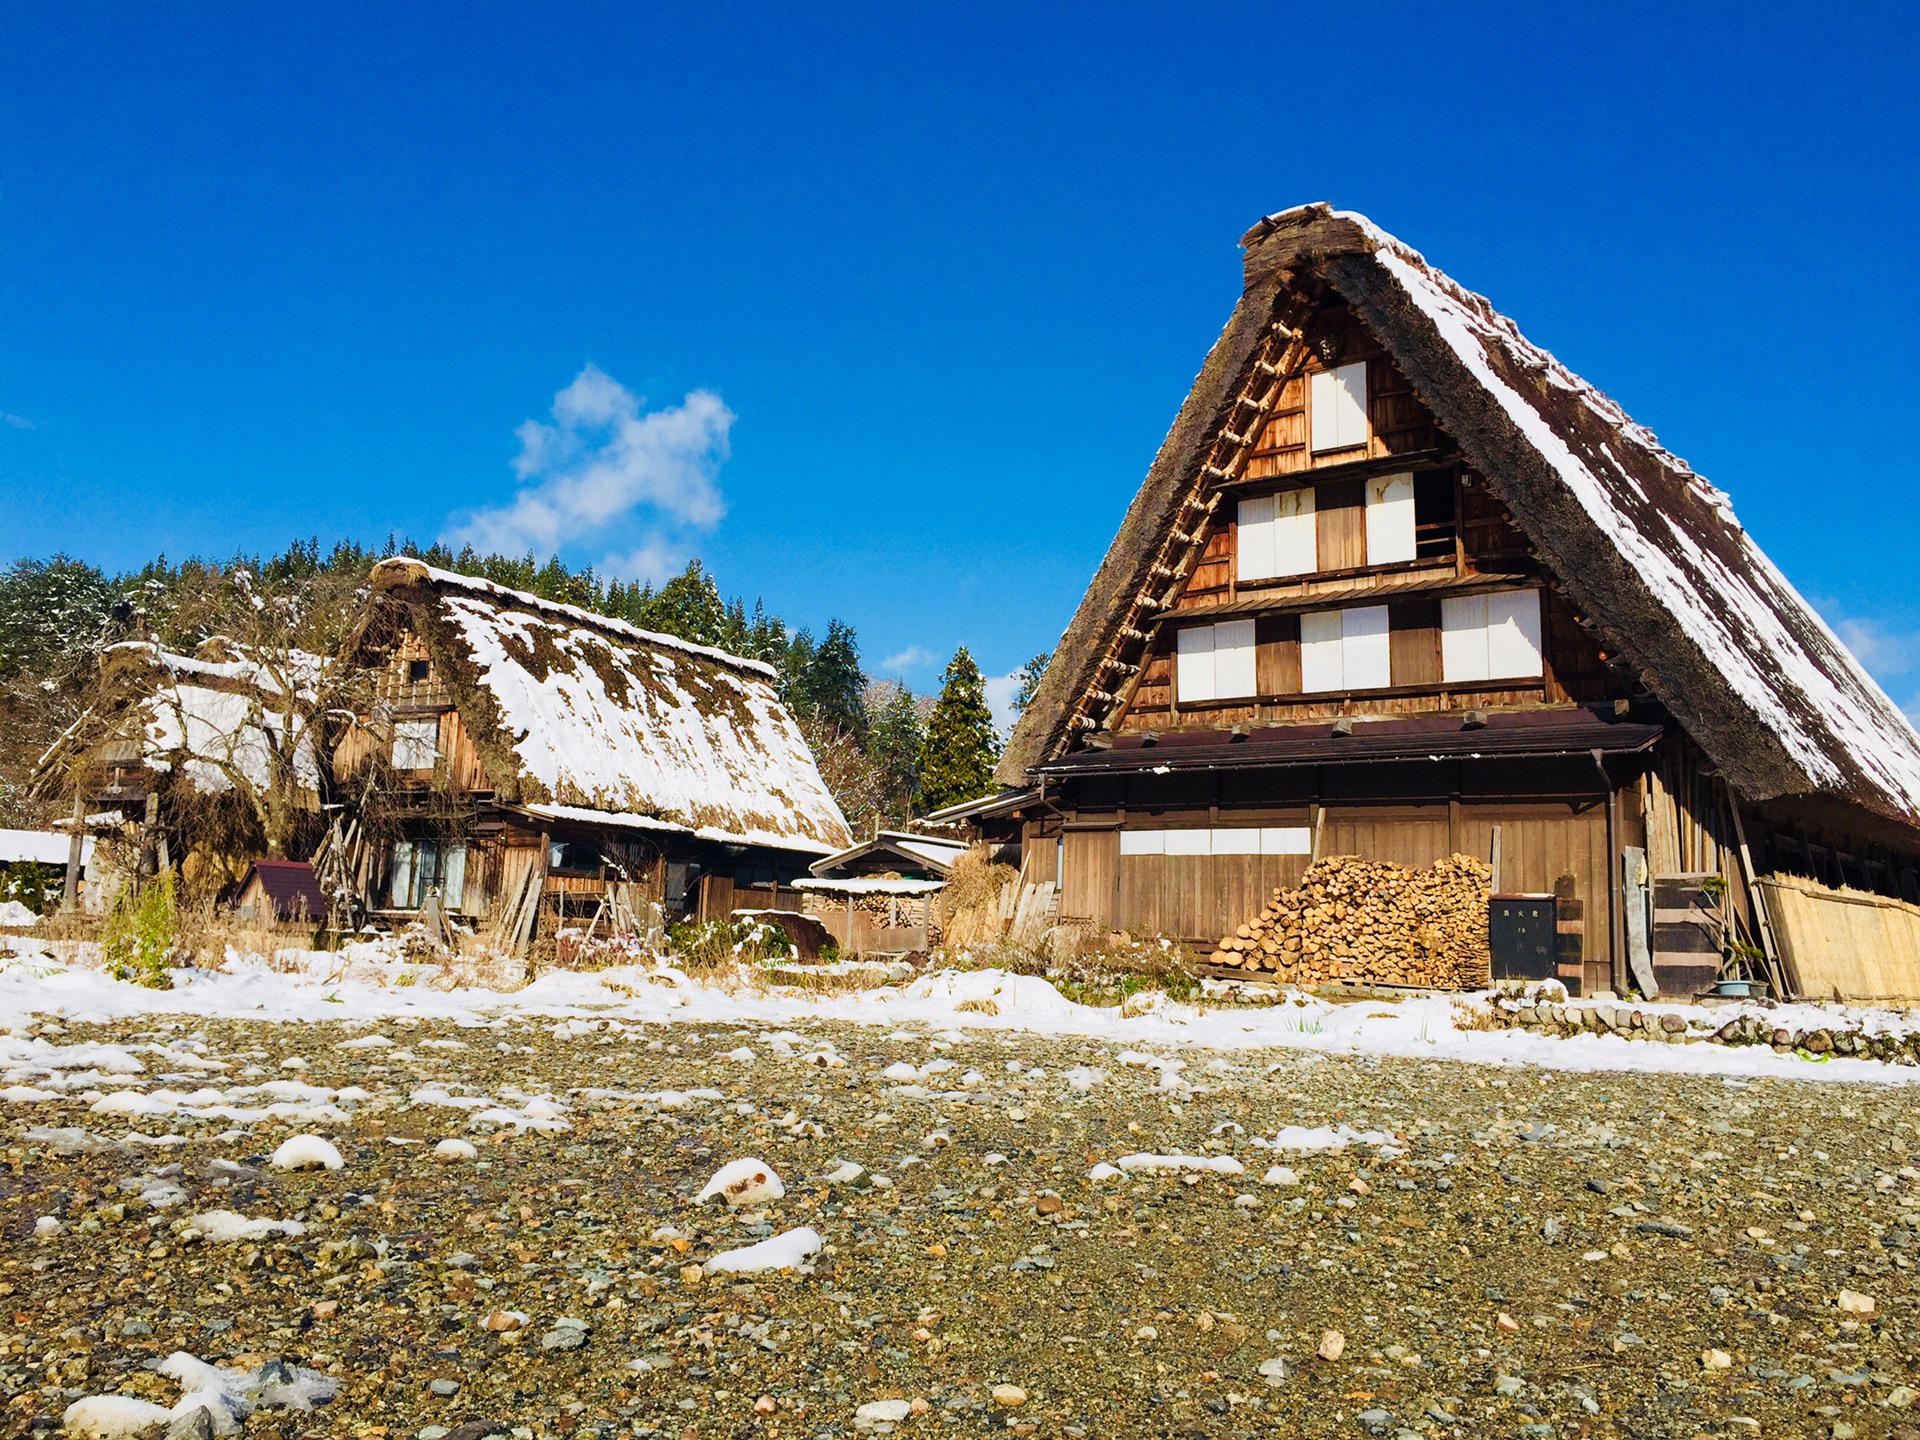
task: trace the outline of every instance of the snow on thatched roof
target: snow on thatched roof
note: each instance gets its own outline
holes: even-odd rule
[[[1920,825],[1920,735],[1743,529],[1726,495],[1700,477],[1608,398],[1523,337],[1513,322],[1362,216],[1316,204],[1270,216],[1244,236],[1246,287],[1239,306],[1213,350],[1010,744],[997,778],[1018,785],[1029,768],[1068,749],[1070,716],[1143,584],[1157,544],[1194,479],[1280,302],[1301,282],[1327,285],[1352,307],[1517,521],[1561,586],[1750,802],[1802,796],[1852,802],[1910,829]]]
[[[616,824],[626,815],[706,837],[821,853],[843,849],[851,835],[797,725],[776,694],[773,667],[402,557],[381,563],[373,573],[374,590],[412,606],[418,630],[446,659],[459,705],[501,797],[563,817]]]
[[[179,767],[198,793],[219,795],[243,785],[260,792],[271,785],[272,757],[284,750],[286,728],[292,711],[295,781],[302,790],[318,794],[319,770],[308,725],[312,698],[308,682],[324,666],[319,657],[290,651],[285,667],[296,684],[291,706],[284,701],[285,686],[272,667],[258,662],[233,642],[215,639],[198,656],[171,651],[150,640],[125,641],[106,647],[101,656],[102,675],[117,686],[113,698],[89,711],[52,745],[35,766],[36,792],[58,786],[65,766],[90,746],[103,742],[131,747],[124,760],[162,773]]]

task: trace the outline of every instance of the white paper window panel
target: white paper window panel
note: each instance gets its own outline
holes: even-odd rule
[[[1310,390],[1311,449],[1316,452],[1347,448],[1365,444],[1369,435],[1365,362],[1357,362],[1312,374]]]
[[[1292,827],[1232,828],[1169,830],[1121,830],[1120,835],[1121,856],[1178,855],[1182,856],[1305,855],[1310,854],[1310,830],[1304,826]]]
[[[1259,855],[1261,851],[1261,831],[1255,828],[1235,828],[1231,829],[1215,829],[1211,831],[1211,853],[1216,856]]]
[[[1344,688],[1351,690],[1388,687],[1391,683],[1391,651],[1388,606],[1368,606],[1341,610]]]
[[[1169,830],[1161,832],[1164,837],[1164,853],[1170,856],[1202,856],[1211,854],[1211,831],[1203,829],[1188,830]]]
[[[1533,677],[1543,674],[1541,642],[1541,615],[1538,590],[1524,589],[1486,595],[1488,674],[1489,679]]]
[[[1335,691],[1344,688],[1344,674],[1341,611],[1327,611],[1304,614],[1300,617],[1300,649],[1303,692]]]
[[[392,764],[395,770],[421,770],[434,768],[437,755],[438,721],[428,720],[402,721],[395,723]]]
[[[1387,687],[1391,684],[1391,646],[1387,606],[1371,606],[1305,614],[1300,617],[1302,688],[1307,693]]]
[[[1248,698],[1257,695],[1255,621],[1247,619],[1217,623],[1213,628],[1213,682],[1215,699]]]
[[[410,908],[412,901],[413,869],[415,847],[413,842],[408,840],[395,841],[392,855],[390,892],[392,905],[396,908]]]
[[[1539,591],[1527,589],[1444,599],[1442,606],[1442,677],[1448,684],[1542,675]]]
[[[1250,698],[1257,694],[1255,628],[1254,620],[1236,620],[1209,626],[1188,627],[1177,632],[1176,680],[1177,698],[1180,703],[1194,703],[1233,698]]]
[[[1305,826],[1291,827],[1266,827],[1261,830],[1261,854],[1266,855],[1309,855],[1311,848],[1311,837],[1309,828]]]
[[[1236,532],[1236,573],[1239,581],[1267,580],[1276,576],[1274,549],[1274,520],[1277,496],[1268,495],[1245,498],[1239,502]]]
[[[1448,683],[1484,681],[1488,675],[1486,624],[1487,612],[1486,595],[1442,598],[1441,639],[1443,681]]]
[[[1376,565],[1413,561],[1416,556],[1414,481],[1411,472],[1373,478],[1367,482],[1366,503],[1366,530],[1367,564]]]
[[[1214,633],[1211,626],[1181,628],[1176,635],[1176,693],[1178,702],[1183,704],[1209,701],[1215,698]]]
[[[1311,573],[1318,569],[1314,491],[1309,486],[1265,496],[1253,497],[1239,503],[1237,577],[1244,582]]]

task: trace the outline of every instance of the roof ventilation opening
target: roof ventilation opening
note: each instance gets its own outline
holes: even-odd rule
[[[1230,743],[1239,743],[1245,741],[1250,733],[1250,726],[1244,723],[1237,723],[1230,728]]]
[[[1486,728],[1488,721],[1487,713],[1481,709],[1475,708],[1467,711],[1462,720],[1462,729],[1471,730]]]
[[[1354,719],[1349,716],[1335,720],[1332,727],[1332,735],[1337,738],[1343,738],[1350,737],[1354,731]]]
[[[1085,744],[1087,749],[1097,751],[1111,750],[1113,742],[1112,735],[1105,733],[1091,733],[1086,737]]]
[[[1160,737],[1158,732],[1153,730],[1146,730],[1141,734],[1140,742],[1143,747],[1151,747],[1158,744]]]

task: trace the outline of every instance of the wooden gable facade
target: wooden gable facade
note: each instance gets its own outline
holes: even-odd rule
[[[1494,313],[1362,220],[1316,208],[1276,218],[1248,236],[1248,293],[1212,356],[1012,741],[998,779],[1034,795],[978,828],[1019,859],[1027,883],[1057,882],[1062,922],[1176,937],[1205,951],[1322,856],[1351,855],[1421,867],[1461,852],[1492,863],[1495,892],[1553,900],[1555,971],[1575,989],[1626,991],[1669,935],[1647,900],[1660,880],[1715,897],[1717,936],[1778,962],[1755,880],[1785,871],[1920,903],[1920,739],[1738,530],[1721,497]],[[1702,595],[1720,573],[1702,565],[1689,594],[1653,575],[1614,576],[1638,532],[1609,536],[1605,553],[1549,481],[1576,491],[1592,456],[1611,458],[1625,495],[1682,517],[1673,547],[1735,553],[1747,591]],[[1470,384],[1493,392],[1506,378],[1472,369],[1511,351],[1550,401],[1572,391],[1578,413],[1543,412],[1554,433],[1538,434],[1524,409],[1506,423],[1534,450],[1515,459]],[[1687,633],[1687,606],[1761,612],[1788,636],[1713,648]],[[1786,757],[1772,754],[1750,711],[1806,717]],[[1417,285],[1464,309],[1492,336],[1473,348]],[[1837,700],[1789,689],[1809,653]],[[1862,717],[1845,735],[1818,727],[1836,705]],[[1534,487],[1539,453],[1563,466]],[[1382,269],[1409,294],[1380,294]]]

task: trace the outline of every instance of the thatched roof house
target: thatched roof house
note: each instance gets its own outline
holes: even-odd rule
[[[824,854],[844,848],[851,834],[792,716],[778,698],[772,666],[403,558],[380,563],[371,576],[375,594],[396,607],[442,669],[444,689],[465,720],[465,734],[487,786],[502,802],[652,822],[706,838]]]
[[[1361,215],[1316,204],[1271,215],[1244,235],[1246,289],[1173,426],[1016,732],[996,776],[1007,785],[1021,784],[1027,769],[1074,743],[1073,726],[1099,717],[1081,702],[1144,592],[1152,593],[1161,540],[1201,473],[1249,365],[1287,293],[1309,283],[1337,292],[1383,346],[1582,611],[1616,664],[1657,696],[1752,803],[1790,799],[1823,811],[1833,802],[1862,807],[1920,840],[1920,735],[1826,624],[1742,529],[1726,494],[1701,478],[1605,395],[1525,339],[1511,320]]]
[[[714,916],[730,912],[737,898],[770,903],[812,860],[843,848],[852,837],[797,725],[778,697],[771,666],[401,557],[374,568],[370,610],[349,652],[374,674],[367,712],[336,752],[341,779],[374,763],[390,775],[404,833],[386,856],[358,862],[374,909],[415,910],[433,888],[449,910],[504,923],[524,942],[542,894],[588,896],[545,900],[556,921],[600,900],[610,884],[632,887],[622,902]],[[484,867],[467,863],[469,845],[486,857]]]
[[[1920,901],[1920,735],[1737,522],[1729,501],[1604,395],[1525,339],[1509,319],[1362,216],[1316,204],[1270,216],[1244,235],[1244,289],[1013,736],[996,776],[1004,786],[1055,785],[1025,816],[1038,837],[1050,805],[1069,816],[1057,864],[1073,869],[1074,830],[1129,825],[1144,807],[1202,803],[1173,785],[1179,774],[1215,776],[1204,802],[1218,818],[1261,802],[1312,826],[1350,821],[1384,852],[1478,847],[1472,806],[1510,795],[1509,843],[1518,802],[1609,806],[1605,838],[1541,841],[1567,850],[1526,883],[1585,909],[1585,982],[1626,987],[1634,901],[1621,892],[1622,850],[1652,857],[1657,871],[1726,872],[1739,942],[1777,943],[1751,905],[1737,859]],[[1083,878],[1089,895],[1117,886],[1122,902],[1092,906],[1095,920],[1125,922],[1127,886],[1097,860]],[[1405,840],[1427,804],[1453,805],[1438,841]],[[1088,912],[1073,874],[1060,875],[1063,915]],[[1206,908],[1164,898],[1157,914]]]

